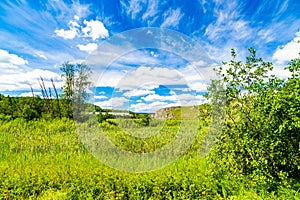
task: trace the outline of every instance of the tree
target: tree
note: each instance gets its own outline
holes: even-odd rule
[[[76,64],[64,63],[60,69],[63,73],[61,77],[65,79],[65,83],[63,87],[62,86],[63,92],[63,98],[75,101],[76,102],[83,102],[87,99],[88,95],[87,91],[91,83],[88,79],[91,74],[90,68],[85,64],[84,63]]]
[[[89,96],[87,90],[88,90],[91,83],[89,80],[89,77],[91,74],[90,68],[85,64],[83,63],[81,64],[77,64],[75,70],[76,70],[76,74],[74,82],[75,82],[74,93],[73,91],[74,99],[76,99],[76,102],[82,102],[86,101]]]
[[[68,99],[72,99],[73,97],[75,77],[75,64],[65,63],[61,66],[60,70],[64,73],[60,76],[65,79],[65,83],[63,87],[62,86],[63,94],[63,98]]]
[[[255,180],[269,187],[275,187],[287,178],[299,179],[300,169],[300,157],[299,153],[300,129],[300,89],[299,68],[300,59],[295,59],[290,62],[287,69],[291,71],[292,75],[288,80],[284,80],[272,75],[268,75],[272,69],[272,63],[263,61],[262,58],[257,58],[255,49],[251,48],[245,62],[235,60],[236,56],[235,50],[231,50],[233,59],[229,62],[223,62],[224,65],[215,69],[220,79],[214,82],[209,89],[210,90],[209,99],[215,99],[219,95],[216,91],[216,85],[225,86],[224,90],[226,94],[226,115],[219,141],[211,155],[210,159],[218,171],[215,175],[220,175],[228,173],[232,176],[245,175],[251,180]]]
[[[88,92],[87,92],[91,84],[92,83],[88,80],[91,73],[90,69],[87,65],[83,63],[77,64],[64,63],[61,68],[62,73],[63,72],[62,76],[65,80],[65,83],[62,89],[63,89],[63,98],[67,99],[72,101],[73,113],[73,118],[77,121],[84,121],[90,116],[86,115],[91,111],[90,108],[87,103],[88,96]]]

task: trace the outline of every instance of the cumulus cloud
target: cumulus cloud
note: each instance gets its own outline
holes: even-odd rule
[[[127,99],[124,97],[113,97],[106,101],[96,102],[95,105],[97,105],[103,108],[118,109],[122,108],[127,101],[128,103],[128,99]]]
[[[95,76],[96,77],[92,80],[95,80],[95,84],[96,86],[107,87],[116,87],[119,82],[126,73],[122,71],[110,70],[108,71],[97,73],[98,72],[94,73],[93,71],[93,76]]]
[[[207,91],[207,87],[209,83],[210,85],[211,80],[216,79],[216,74],[214,70],[213,69],[214,65],[213,64],[209,64],[201,60],[200,61],[194,62],[189,63],[187,66],[183,67],[180,71],[185,79],[188,85],[189,89],[194,90],[200,92]]]
[[[118,88],[121,90],[130,90],[141,87],[141,86],[146,85],[168,85],[181,84],[185,84],[185,80],[176,70],[168,69],[170,68],[156,67],[148,67],[142,66],[128,73],[123,77],[121,78],[116,86]]]
[[[84,20],[85,27],[83,27],[82,31],[84,35],[84,37],[89,37],[93,39],[94,41],[99,38],[104,39],[102,38],[107,38],[109,35],[108,31],[104,26],[104,25],[101,21],[95,20],[89,20],[91,21]]]
[[[73,39],[76,37],[83,37],[90,38],[94,41],[100,38],[102,39],[105,38],[109,37],[109,35],[108,30],[107,30],[102,22],[98,20],[89,20],[91,21],[84,20],[82,25],[81,25],[77,23],[79,22],[70,20],[68,24],[68,30],[62,29],[57,29],[54,31],[56,35],[65,39]],[[79,20],[79,16],[74,16],[75,20]]]
[[[0,49],[0,68],[1,72],[0,77],[1,82],[0,83],[0,91],[10,90],[8,91],[17,90],[23,90],[30,89],[30,85],[35,89],[40,89],[37,81],[40,77],[44,78],[46,84],[52,86],[52,83],[50,81],[51,78],[57,81],[57,87],[61,87],[61,76],[56,73],[48,70],[34,69],[28,67],[28,61],[15,54],[10,53],[6,50]]]
[[[33,70],[29,70],[25,72],[19,71],[10,74],[0,75],[1,84],[0,82],[0,91],[10,90],[8,91],[17,90],[29,90],[31,85],[33,89],[40,89],[40,87],[38,83],[38,79],[41,77],[44,79],[46,86],[52,87],[52,84],[50,80],[52,78],[56,83],[56,87],[58,88],[62,86],[62,81],[60,75],[54,72],[48,70],[34,69]]]
[[[82,51],[85,51],[89,53],[93,52],[94,51],[98,48],[98,45],[95,43],[89,43],[85,45],[80,45],[80,44],[76,46]]]
[[[132,70],[132,67],[125,70],[108,69],[108,70],[99,72],[95,71],[94,75],[95,85],[100,86],[107,86],[114,87],[121,91],[123,91],[130,90],[124,94],[128,96],[136,95],[137,96],[141,96],[146,94],[151,91],[145,89],[153,89],[161,85],[171,86],[172,85],[187,85],[191,90],[195,90],[199,92],[206,91],[207,84],[209,84],[211,80],[216,78],[212,67],[202,67],[207,65],[204,63],[206,62],[201,61],[197,62],[194,62],[186,66],[179,69],[172,69],[164,67],[151,67],[141,66]]]
[[[296,32],[296,37],[291,41],[281,47],[278,47],[274,53],[272,57],[272,58],[277,64],[281,65],[295,58],[299,57],[300,47],[300,43],[298,42],[300,39],[300,32],[298,32],[297,34]]]
[[[198,105],[203,103],[207,101],[205,97],[202,95],[198,95],[190,93],[182,93],[184,94],[180,94],[176,96],[177,100],[176,103],[177,103],[183,106],[187,106]]]
[[[68,25],[69,25],[69,30],[59,29],[60,30],[55,30],[56,35],[65,39],[73,39],[77,36],[79,35],[79,27],[80,27],[78,23],[75,21],[70,21]]]
[[[28,61],[22,58],[15,54],[12,54],[5,50],[1,49],[0,50],[0,67],[2,63],[8,63],[12,65],[24,65],[28,64]]]
[[[28,61],[22,58],[15,54],[12,54],[5,50],[1,49],[0,50],[0,67],[1,73],[6,75],[11,74],[18,72],[23,71],[23,69],[28,63]]]

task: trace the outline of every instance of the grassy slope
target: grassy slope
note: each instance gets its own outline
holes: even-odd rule
[[[166,111],[161,115],[165,116],[167,115],[169,116],[173,116],[169,118],[176,119],[195,119],[199,114],[199,112],[201,112],[203,106],[201,105],[197,105],[199,106],[191,106],[173,107],[169,107],[167,111]],[[166,107],[165,109],[167,109]]]

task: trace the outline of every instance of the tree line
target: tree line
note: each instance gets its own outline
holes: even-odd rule
[[[0,94],[0,119],[9,120],[19,118],[23,118],[27,120],[32,120],[42,118],[70,118],[79,121],[85,121],[88,116],[81,113],[88,112],[96,112],[98,121],[101,123],[105,121],[113,125],[117,125],[110,120],[115,118],[110,112],[111,110],[107,109],[103,109],[96,105],[87,103],[92,94],[88,92],[90,88],[91,84],[89,77],[92,73],[89,67],[84,63],[79,63],[75,64],[66,62],[60,68],[61,72],[61,76],[64,80],[64,84],[62,88],[62,93],[58,94],[54,81],[51,78],[52,87],[46,87],[43,77],[36,81],[38,81],[41,91],[41,97],[34,94],[32,87],[30,86],[32,93],[32,97],[15,97],[5,96]],[[150,119],[149,115],[130,112],[130,118],[135,119],[140,126],[145,126],[149,125]]]
[[[72,64],[67,62],[63,64],[60,69],[62,73],[61,75],[65,82],[62,88],[62,94],[58,94],[57,89],[53,80],[51,78],[52,87],[46,87],[42,76],[38,81],[41,91],[42,96],[41,97],[34,94],[32,87],[30,86],[32,93],[32,97],[15,97],[5,96],[0,94],[0,119],[8,120],[18,118],[23,118],[27,120],[31,120],[41,118],[73,118],[73,110],[72,108],[74,103],[83,103],[88,97],[88,93],[86,92],[91,83],[88,80],[88,78],[91,73],[89,68],[86,64],[82,63],[78,64]],[[93,108],[98,106],[90,105]]]

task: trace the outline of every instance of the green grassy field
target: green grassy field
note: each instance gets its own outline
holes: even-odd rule
[[[207,157],[200,157],[201,141],[205,134],[205,128],[198,130],[193,142],[184,155],[171,164],[161,169],[142,173],[131,173],[118,170],[105,166],[89,153],[82,143],[80,137],[76,131],[74,122],[68,119],[63,119],[28,121],[20,119],[6,122],[0,120],[0,199],[300,199],[299,192],[287,187],[283,187],[278,191],[265,191],[261,188],[256,187],[255,183],[245,178],[237,179],[226,176],[215,178]],[[115,142],[121,144],[122,148],[133,149],[139,152],[152,151],[157,144],[163,145],[173,138],[176,131],[176,125],[165,125],[162,130],[164,138],[141,138],[131,141],[124,134],[114,130],[108,131],[111,137],[115,136]]]

